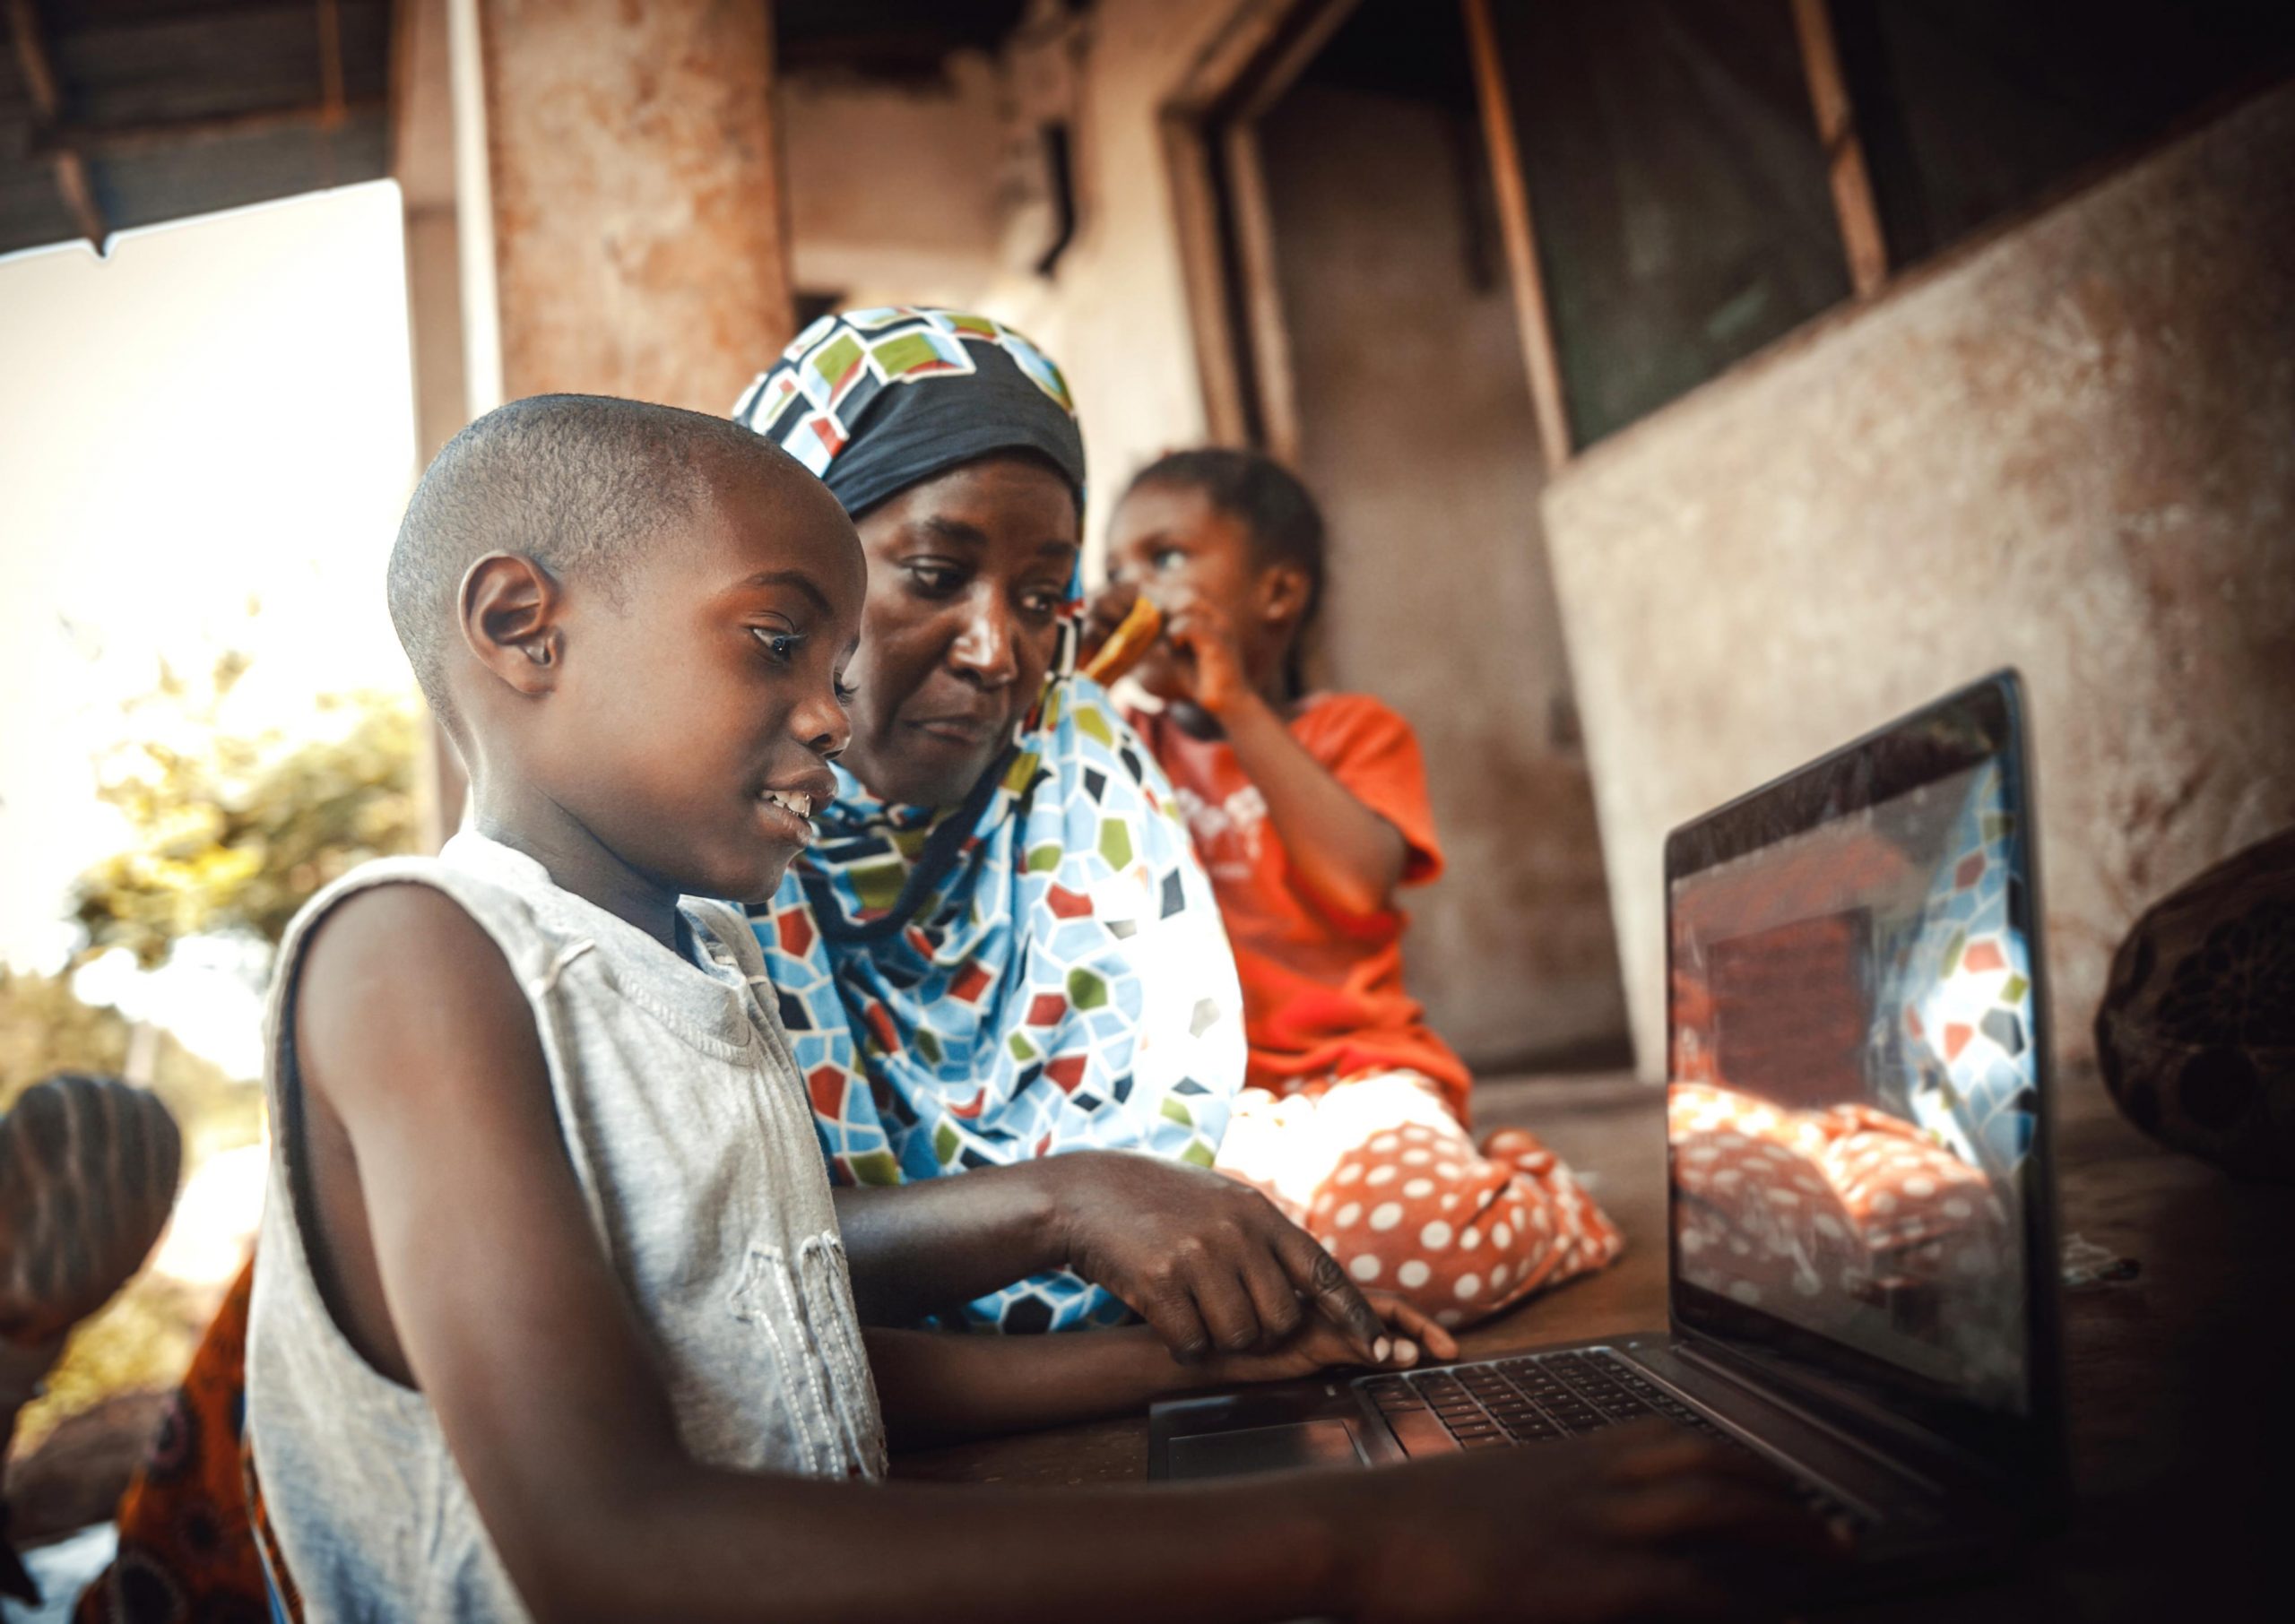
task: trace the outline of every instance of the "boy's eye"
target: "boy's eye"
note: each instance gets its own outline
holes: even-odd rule
[[[1153,566],[1159,571],[1167,571],[1177,567],[1185,562],[1186,554],[1177,548],[1158,549],[1150,559]]]
[[[849,706],[857,696],[857,687],[847,684],[841,678],[833,679],[833,687],[835,695],[840,705]]]
[[[776,663],[786,663],[793,658],[801,643],[801,639],[793,634],[759,627],[751,630]]]
[[[921,561],[911,563],[906,566],[912,580],[918,589],[929,595],[942,596],[953,592],[961,583],[961,571],[951,566]]]
[[[1034,616],[1050,616],[1055,614],[1064,600],[1064,592],[1041,588],[1026,592],[1021,600],[1024,611]]]

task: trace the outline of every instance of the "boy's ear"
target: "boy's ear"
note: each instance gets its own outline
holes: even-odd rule
[[[1260,590],[1261,618],[1269,627],[1295,626],[1305,615],[1313,586],[1307,571],[1295,564],[1281,562],[1269,566],[1262,573]]]
[[[535,697],[554,688],[563,652],[563,632],[559,623],[564,595],[555,578],[541,564],[518,553],[495,552],[481,557],[465,572],[457,600],[463,639],[481,664],[518,693]]]

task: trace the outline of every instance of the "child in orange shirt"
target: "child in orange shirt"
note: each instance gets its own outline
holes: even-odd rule
[[[1111,628],[1142,592],[1165,613],[1164,634],[1133,674],[1165,708],[1129,717],[1174,785],[1234,946],[1244,997],[1250,1072],[1217,1165],[1268,1194],[1363,1283],[1402,1294],[1450,1326],[1471,1322],[1617,1256],[1620,1234],[1555,1156],[1523,1129],[1501,1130],[1478,1153],[1467,1129],[1471,1075],[1404,989],[1397,892],[1442,871],[1416,739],[1402,717],[1370,695],[1304,693],[1296,655],[1323,586],[1323,527],[1312,497],[1292,474],[1257,453],[1210,448],[1168,454],[1138,475],[1111,518],[1108,588],[1093,605],[1096,626]]]

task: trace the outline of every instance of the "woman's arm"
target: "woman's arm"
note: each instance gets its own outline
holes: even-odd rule
[[[1278,1346],[1297,1334],[1310,1311],[1342,1331],[1349,1358],[1366,1363],[1381,1360],[1381,1318],[1327,1252],[1256,1191],[1212,1171],[1135,1153],[1085,1151],[903,1186],[838,1190],[835,1198],[859,1309],[866,1324],[908,1324],[1040,1272],[1065,1267],[1104,1287],[1143,1317],[1175,1357],[1191,1363],[1218,1351],[1235,1352]]]
[[[378,1335],[403,1351],[513,1582],[536,1618],[861,1620],[923,1612],[945,1619],[1243,1621],[1331,1613],[1460,1620],[1554,1617],[1556,1596],[1578,1617],[1642,1616],[1715,1600],[1685,1543],[1720,1532],[1806,1546],[1808,1526],[1781,1493],[1753,1487],[1720,1452],[1651,1435],[1580,1447],[1483,1452],[1423,1467],[1250,1482],[1208,1490],[1039,1493],[864,1484],[705,1468],[684,1455],[657,1367],[590,1222],[558,1136],[543,1058],[524,999],[493,943],[452,902],[425,888],[393,887],[350,898],[322,928],[305,961],[298,1005],[299,1049],[315,1134],[324,1114],[355,1158],[360,1223],[334,1235],[370,1252],[387,1309]]]

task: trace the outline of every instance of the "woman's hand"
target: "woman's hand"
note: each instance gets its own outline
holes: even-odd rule
[[[1217,1173],[1134,1153],[1099,1151],[1050,1157],[1036,1164],[1052,1183],[1057,1241],[1065,1266],[1112,1292],[1148,1322],[1177,1360],[1189,1364],[1217,1352],[1245,1353],[1283,1347],[1314,1318],[1324,1321],[1353,1362],[1381,1363],[1387,1324],[1326,1251],[1255,1190]]]
[[[1333,1367],[1364,1363],[1355,1347],[1327,1319],[1309,1316],[1295,1335],[1277,1346],[1260,1352],[1220,1356],[1206,1369],[1207,1386],[1292,1380]],[[1408,1301],[1387,1292],[1370,1292],[1366,1298],[1385,1326],[1390,1353],[1371,1368],[1392,1370],[1407,1369],[1425,1361],[1447,1361],[1458,1357],[1459,1346],[1451,1334]]]

